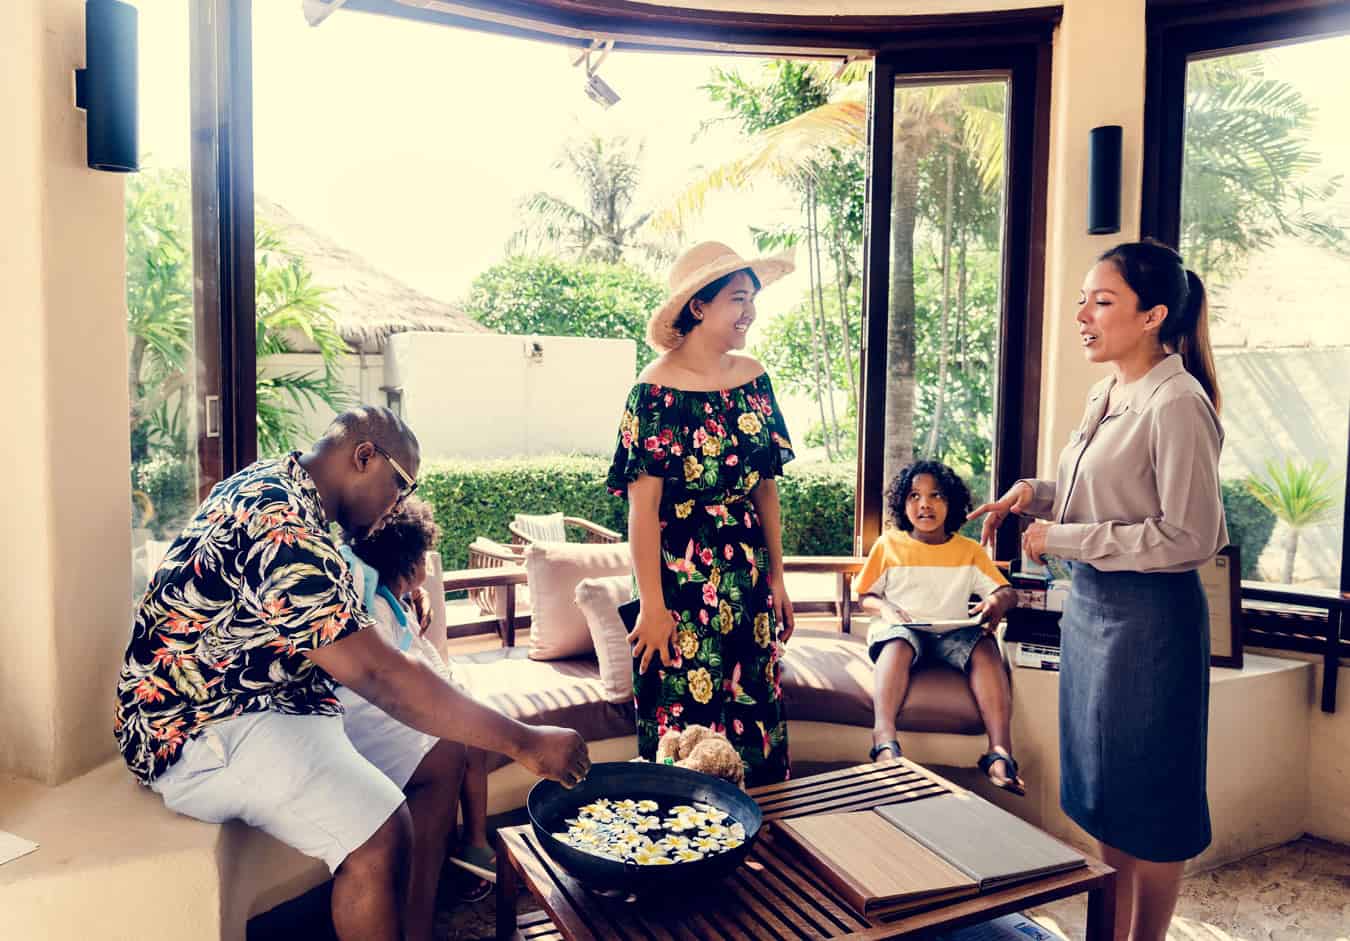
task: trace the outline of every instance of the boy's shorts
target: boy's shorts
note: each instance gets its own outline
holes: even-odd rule
[[[210,725],[185,744],[178,759],[150,784],[171,810],[212,824],[238,818],[310,856],[324,859],[331,873],[385,823],[405,800],[402,788],[425,754],[425,735],[406,726],[394,734],[408,737],[404,748],[391,744],[384,754],[401,756],[399,768],[382,769],[361,754],[346,734],[342,716],[299,716],[267,711],[230,718]]]
[[[945,663],[960,671],[965,672],[974,648],[986,634],[980,626],[963,627],[943,633],[913,629],[901,623],[890,623],[879,617],[873,619],[869,627],[867,639],[868,652],[873,662],[877,660],[883,647],[892,641],[903,640],[913,648],[915,655],[912,667],[916,667],[928,657]]]

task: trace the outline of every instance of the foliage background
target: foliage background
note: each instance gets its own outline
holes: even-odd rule
[[[664,299],[664,290],[648,273],[621,262],[571,261],[556,257],[536,255],[515,255],[477,276],[465,304],[465,312],[488,327],[505,334],[626,338],[636,341],[639,370],[655,356],[644,340],[647,317]]]
[[[147,528],[158,539],[175,536],[197,504],[195,442],[189,435],[195,416],[193,389],[197,367],[194,345],[193,274],[189,182],[184,171],[146,169],[130,178],[126,186],[127,322],[130,343],[127,373],[131,396],[129,423],[134,526]],[[256,424],[259,454],[276,455],[301,445],[303,411],[320,402],[339,412],[353,401],[340,376],[340,364],[347,349],[325,299],[326,289],[315,284],[305,261],[287,247],[283,233],[259,223],[255,236],[256,288],[256,343],[258,359],[292,351],[293,337],[305,337],[320,353],[323,369],[317,376],[299,371],[258,378]]]
[[[516,513],[548,513],[560,511],[596,522],[624,534],[627,530],[627,502],[607,494],[604,483],[610,460],[592,456],[558,455],[547,457],[492,461],[436,461],[423,466],[418,494],[432,505],[443,534],[438,547],[446,569],[462,568],[467,562],[467,546],[479,535],[509,543],[507,525]],[[783,548],[786,555],[852,555],[856,471],[853,467],[820,463],[812,465],[791,465],[778,482],[783,510]],[[1248,555],[1257,556],[1270,537],[1275,517],[1238,482],[1224,483],[1224,502],[1234,542],[1243,544],[1245,577]]]

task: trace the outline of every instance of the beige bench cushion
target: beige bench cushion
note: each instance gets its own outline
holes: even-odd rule
[[[867,655],[864,638],[832,632],[799,630],[788,643],[784,658],[782,683],[789,721],[814,721],[866,727],[872,727],[874,669]],[[947,666],[926,666],[913,674],[910,689],[901,712],[899,731],[979,734],[985,730],[965,675]]]
[[[610,703],[595,659],[531,661],[523,648],[509,648],[455,658],[455,672],[477,698],[524,722],[572,727],[589,741],[635,735],[635,716],[632,702]],[[872,728],[872,670],[863,639],[837,633],[801,630],[788,643],[784,658],[783,689],[789,722],[817,722]],[[978,734],[984,729],[964,675],[948,668],[930,667],[916,672],[902,715],[900,731]],[[499,756],[490,765],[490,770],[507,763]]]
[[[512,717],[532,725],[557,725],[575,729],[588,741],[635,735],[635,715],[632,703],[607,702],[597,663],[592,659],[576,659],[541,661],[530,660],[525,647],[499,649],[453,658],[454,674],[477,699]],[[491,756],[488,767],[492,770],[508,763],[504,756]]]

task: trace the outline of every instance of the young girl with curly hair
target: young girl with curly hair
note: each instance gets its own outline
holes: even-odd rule
[[[885,531],[873,546],[857,583],[863,609],[874,615],[867,635],[868,651],[876,666],[874,692],[874,744],[870,759],[896,760],[902,755],[895,730],[909,686],[911,669],[930,658],[966,674],[989,737],[989,749],[978,765],[996,786],[1021,794],[1024,790],[1010,746],[1011,688],[993,634],[1007,610],[1015,604],[1015,594],[979,544],[957,532],[971,510],[970,490],[950,467],[935,461],[919,461],[904,469],[889,486],[886,501],[895,528]],[[942,622],[967,620],[977,617],[980,623],[962,626]],[[972,594],[982,599],[972,610],[969,605]]]
[[[381,529],[343,549],[353,570],[364,606],[375,619],[374,629],[385,643],[422,662],[452,683],[457,683],[450,664],[441,655],[427,632],[430,626],[430,602],[423,584],[426,579],[426,553],[435,547],[440,533],[429,504],[413,496]],[[495,877],[495,855],[490,847],[487,830],[487,755],[472,747],[466,753],[460,800],[464,823],[459,847],[449,861],[477,877],[460,894],[464,901],[478,901],[490,894]],[[407,749],[407,736],[390,734],[390,725],[399,721],[345,687],[339,687],[338,696],[344,707],[344,725],[350,740],[364,756],[390,749]],[[436,743],[433,737],[425,735],[425,741],[406,755],[389,754],[385,760],[395,767],[400,761],[415,762]]]

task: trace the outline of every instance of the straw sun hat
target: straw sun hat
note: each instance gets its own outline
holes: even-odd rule
[[[725,244],[708,240],[686,250],[675,262],[669,276],[669,293],[667,299],[651,316],[647,329],[647,340],[652,347],[661,352],[677,348],[684,337],[674,326],[682,309],[700,289],[723,276],[748,268],[758,277],[761,287],[766,287],[795,269],[791,249],[779,254],[746,260]]]

